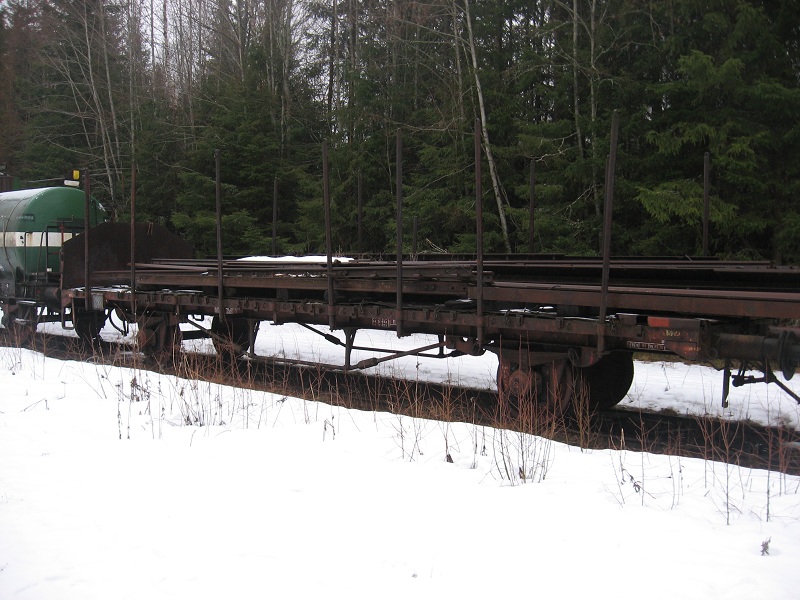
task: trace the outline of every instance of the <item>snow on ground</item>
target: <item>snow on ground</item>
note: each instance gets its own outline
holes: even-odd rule
[[[236,260],[247,262],[258,262],[281,263],[310,263],[314,264],[321,263],[327,263],[327,255],[306,255],[302,256],[250,256],[241,258]],[[353,258],[346,257],[334,256],[331,262],[338,263],[345,263],[353,261]]]
[[[31,350],[0,349],[0,599],[333,598],[449,598],[528,597],[784,599],[795,598],[800,581],[800,478],[717,463],[627,451],[586,451],[526,435],[467,424],[449,424],[375,412],[350,411],[312,401],[167,377],[144,371],[46,359]],[[631,406],[670,405],[680,412],[717,410],[722,377],[709,369],[675,363],[640,364],[626,404]],[[496,367],[490,356],[445,361],[410,358],[381,367],[410,378],[445,378],[490,387]],[[298,327],[264,325],[257,341],[258,352],[341,363],[343,351]],[[733,391],[732,410],[797,421],[797,410],[773,388],[761,385]],[[428,343],[428,339],[396,339],[392,333],[359,332],[357,342],[402,348]]]
[[[757,384],[730,388],[728,408],[722,408],[722,373],[705,365],[690,365],[670,361],[636,362],[634,381],[628,394],[619,406],[624,408],[649,410],[670,409],[679,414],[704,416],[711,415],[737,420],[746,419],[762,424],[781,425],[800,430],[800,405],[775,385]],[[476,389],[496,390],[497,357],[490,351],[479,357],[463,356],[446,360],[409,356],[386,362],[363,372],[429,382],[451,383]],[[326,326],[315,326],[316,333],[297,324],[273,325],[263,321],[256,339],[255,352],[259,356],[306,360],[332,365],[342,365],[344,361],[344,335],[342,331],[330,331]],[[413,335],[398,339],[394,331],[358,330],[355,340],[356,346],[384,349],[399,352],[423,347],[437,342],[437,336]],[[108,322],[101,335],[108,341],[133,340],[135,327],[124,337]],[[193,340],[184,342],[186,348],[196,351],[214,352],[210,340]],[[366,358],[388,356],[384,353],[353,350],[351,364]],[[777,378],[800,395],[800,375],[787,382],[776,372]],[[75,335],[70,332],[63,332],[57,324],[39,325],[40,330]],[[332,344],[322,336],[332,335],[340,340],[340,345]],[[210,328],[210,319],[206,319],[205,326]],[[303,257],[309,259],[326,257]],[[435,350],[426,353],[437,354]]]
[[[736,419],[747,419],[766,424],[782,423],[787,426],[800,429],[800,409],[797,402],[774,385],[757,384],[730,389],[728,409],[722,409],[722,373],[707,366],[658,361],[650,363],[636,362],[634,382],[626,398],[620,405],[627,408],[653,410],[669,408],[680,414],[699,415],[716,415]],[[497,356],[490,352],[480,357],[465,356],[446,360],[407,357],[385,363],[369,371],[424,381],[449,382],[478,389],[496,389]],[[297,359],[304,358],[324,363],[342,365],[343,349],[298,325],[282,325],[277,327],[262,323],[256,343],[256,355]],[[402,351],[421,347],[437,342],[436,336],[414,335],[398,339],[394,331],[359,330],[354,344]],[[369,352],[354,351],[351,360],[353,364],[364,358],[379,356]],[[800,394],[800,375],[787,382],[777,375],[786,384]],[[334,335],[344,343],[344,334],[335,330]],[[210,343],[204,342],[195,347],[212,349]],[[317,327],[324,334],[332,333],[325,327]]]

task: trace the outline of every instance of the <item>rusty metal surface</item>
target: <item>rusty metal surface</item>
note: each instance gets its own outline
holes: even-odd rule
[[[344,328],[397,330],[400,323],[406,333],[426,333],[444,336],[464,351],[491,349],[507,352],[523,347],[538,355],[573,353],[571,359],[585,366],[607,351],[642,351],[672,354],[693,361],[720,358],[753,359],[770,358],[790,370],[800,357],[797,336],[793,336],[788,350],[779,342],[787,323],[800,321],[800,270],[791,267],[777,268],[767,263],[728,262],[715,260],[611,259],[609,267],[609,284],[606,297],[607,319],[600,319],[602,261],[595,258],[544,258],[483,261],[482,278],[477,277],[479,261],[459,260],[404,261],[400,306],[396,302],[398,295],[397,263],[390,261],[365,260],[325,263],[271,262],[239,260],[222,261],[223,299],[216,294],[219,271],[217,261],[176,258],[137,261],[135,302],[138,307],[179,315],[220,313],[279,323],[294,322]],[[102,292],[106,306],[129,310],[133,303],[129,290],[110,288],[130,283],[124,252],[113,269],[93,271],[94,285],[110,286]],[[64,291],[67,298],[83,299],[83,291],[79,289]],[[334,300],[327,296],[332,279],[335,285]],[[485,305],[478,311],[478,295]],[[596,351],[601,339],[604,351]]]
[[[663,314],[677,314],[710,317],[787,319],[800,319],[800,292],[780,292],[768,291],[634,287],[623,287],[611,286],[608,291],[608,306],[618,311],[642,311]],[[600,286],[535,284],[502,282],[486,290],[485,295],[488,299],[509,302],[513,301],[539,305],[565,305],[585,307],[598,307],[602,296]]]
[[[613,312],[644,312],[658,314],[737,318],[800,319],[800,270],[793,268],[777,268],[761,263],[726,263],[718,261],[683,263],[676,261],[613,261],[611,267],[606,309]],[[501,304],[507,308],[519,307],[566,306],[588,308],[588,314],[596,314],[603,298],[601,286],[602,263],[598,260],[566,260],[484,262],[480,283],[475,262],[454,261],[404,263],[401,293],[414,296],[408,302],[441,301],[445,298],[482,300]],[[351,294],[360,294],[359,300],[398,293],[396,263],[371,261],[327,264],[286,262],[225,261],[223,265],[223,283],[227,289],[259,296],[273,296],[280,290],[308,290],[311,299],[329,290],[330,278],[334,278],[337,297],[346,302]],[[155,263],[137,262],[137,285],[152,288],[187,288],[206,289],[217,284],[218,270],[212,261],[162,260]],[[92,276],[98,285],[124,284],[130,271],[99,271],[95,265]],[[116,263],[128,267],[122,247]]]
[[[609,277],[611,285],[646,285],[650,287],[685,287],[707,289],[768,289],[793,291],[800,288],[800,269],[793,267],[774,267],[765,262],[733,262],[712,260],[624,259],[611,259]],[[553,258],[532,260],[512,259],[506,260],[484,259],[484,273],[499,281],[543,283],[600,283],[603,263],[598,259],[584,258]],[[430,277],[437,270],[444,272],[457,272],[474,279],[476,260],[427,260],[404,261],[404,277]],[[249,271],[267,274],[271,272],[304,273],[312,274],[324,270],[324,264],[285,262],[261,262],[240,260],[224,262],[224,269],[237,273]],[[396,263],[392,261],[361,260],[350,262],[338,262],[334,257],[333,268],[336,273],[351,276],[378,277],[396,274]],[[188,261],[171,260],[158,262],[174,266],[181,265],[195,269],[202,268],[209,269],[217,267],[209,260]]]
[[[129,224],[103,223],[89,230],[89,244],[90,250],[88,263],[89,271],[92,276],[92,285],[106,285],[108,280],[99,274],[104,271],[115,270],[123,272],[123,281],[130,281],[130,258],[131,236]],[[159,257],[183,258],[187,259],[193,257],[193,251],[190,245],[170,232],[162,226],[151,224],[136,224],[137,258],[145,264]],[[63,273],[62,286],[66,289],[84,286],[85,280],[85,260],[84,233],[65,242],[62,249],[63,263]]]

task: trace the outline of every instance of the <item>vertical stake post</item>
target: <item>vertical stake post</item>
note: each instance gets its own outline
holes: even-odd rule
[[[130,284],[131,302],[131,306],[132,312],[135,318],[136,312],[136,237],[135,233],[136,217],[136,162],[131,164],[131,196],[130,219],[130,274],[131,280]]]
[[[532,254],[534,253],[535,238],[535,202],[536,198],[535,189],[535,163],[534,159],[531,159],[529,181],[529,217],[528,240],[528,252]]]
[[[709,190],[710,186],[709,182],[710,172],[710,156],[709,152],[705,152],[704,157],[704,173],[703,196],[704,200],[703,209],[703,232],[702,249],[704,258],[709,256],[709,231],[710,209],[710,199]]]
[[[89,264],[90,252],[89,236],[90,222],[91,187],[89,171],[87,167],[85,170],[85,183],[84,190],[85,194],[84,203],[84,275],[85,297],[84,305],[87,310],[91,310],[91,289],[90,268]],[[73,315],[73,324],[75,321],[75,315]]]
[[[363,173],[359,169],[357,179],[357,247],[358,253],[363,253]]]
[[[278,179],[276,175],[273,184],[273,192],[272,215],[272,242],[271,251],[273,256],[277,255],[277,225],[278,203]]]
[[[483,300],[483,257],[484,251],[483,244],[484,240],[483,219],[482,165],[481,142],[481,125],[480,120],[475,118],[474,139],[475,179],[476,219],[476,301],[477,333],[476,350],[480,352],[484,343]]]
[[[617,149],[619,116],[615,109],[612,116],[610,150],[606,170],[604,213],[602,261],[601,299],[598,323],[598,338],[597,342],[598,352],[602,353],[605,348],[605,324],[607,313],[607,308],[610,266],[611,242],[613,202],[615,180],[615,168]]]
[[[403,223],[402,202],[403,198],[402,169],[402,155],[403,147],[402,130],[398,128],[396,142],[396,267],[397,273],[396,322],[396,329],[398,338],[403,336],[403,321],[402,317],[403,303],[403,256],[402,252],[403,248]]]
[[[221,153],[219,149],[214,149],[215,165],[216,212],[216,218],[217,266],[218,272],[217,276],[218,294],[218,313],[220,322],[225,322],[224,295],[223,260],[222,245],[222,217],[221,213],[222,209],[221,162]]]
[[[335,327],[334,284],[332,266],[332,244],[331,205],[329,172],[328,149],[327,141],[325,141],[322,148],[323,156],[323,196],[326,242],[326,261],[328,308],[328,324],[332,331]]]

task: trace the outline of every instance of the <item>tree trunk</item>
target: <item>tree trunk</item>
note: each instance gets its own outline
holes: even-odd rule
[[[485,107],[477,60],[477,53],[473,36],[469,6],[469,0],[464,0],[465,14],[470,52],[471,56],[481,119],[481,132],[485,151],[489,167],[493,190],[495,196],[504,244],[507,253],[511,253],[511,248],[503,198],[499,179],[492,151],[487,128]]]
[[[109,173],[111,178],[115,178],[121,165],[120,159],[121,155],[120,141],[115,103],[113,93],[114,86],[112,82],[109,61],[108,44],[106,27],[105,10],[102,2],[100,6],[101,41],[109,107],[109,111],[111,120],[111,132],[113,132],[113,140],[109,140],[109,142],[114,170],[113,174]]]
[[[282,58],[283,56],[281,74],[282,82],[280,132],[281,155],[285,156],[287,146],[288,124],[291,112],[291,102],[290,73],[292,54],[292,24],[294,9],[292,0],[288,0],[286,4],[282,30]]]
[[[168,89],[169,73],[169,49],[168,26],[168,0],[163,0],[163,20],[162,24],[163,30],[163,52],[164,56],[163,61],[164,85],[166,90]]]
[[[595,209],[595,215],[600,216],[602,212],[602,206],[603,200],[598,183],[597,169],[598,161],[598,156],[597,152],[598,148],[596,132],[597,120],[596,79],[596,10],[597,0],[592,0],[591,6],[590,23],[590,104],[591,124],[592,146],[592,181]]]
[[[110,190],[113,194],[113,175],[116,171],[113,161],[113,152],[111,146],[111,139],[105,119],[105,113],[100,98],[99,90],[94,71],[94,56],[92,47],[94,40],[91,35],[88,8],[84,3],[83,10],[83,18],[84,42],[86,46],[86,61],[84,66],[87,77],[87,82],[91,90],[92,100],[99,129],[103,154],[103,162],[108,180]],[[100,18],[104,18],[101,13]]]
[[[460,47],[461,38],[459,32],[456,6],[453,5],[452,17],[453,37],[453,46],[457,79],[457,86],[456,90],[457,96],[455,100],[457,104],[459,115],[459,127],[463,129],[466,119],[465,109],[463,99],[463,91],[464,89]]]
[[[330,45],[329,54],[329,68],[328,79],[327,102],[329,132],[332,134],[334,129],[334,118],[333,114],[334,108],[335,82],[336,55],[337,39],[337,29],[338,25],[337,16],[337,0],[333,0],[332,5],[330,33],[329,41]]]
[[[579,160],[584,157],[583,137],[580,122],[580,110],[579,77],[578,46],[579,37],[578,33],[579,29],[579,23],[578,0],[573,0],[573,44],[572,51],[573,73],[573,102],[574,118],[577,141],[577,147]]]

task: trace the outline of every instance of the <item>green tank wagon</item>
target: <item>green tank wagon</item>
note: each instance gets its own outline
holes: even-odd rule
[[[59,307],[59,297],[61,261],[60,255],[62,244],[69,239],[83,232],[85,225],[84,209],[85,195],[82,190],[66,187],[50,187],[0,193],[0,298],[0,306],[3,310],[6,323],[10,312],[19,317],[26,318],[36,313],[36,309],[45,306]],[[90,227],[106,221],[108,216],[102,205],[92,197],[89,212]]]

